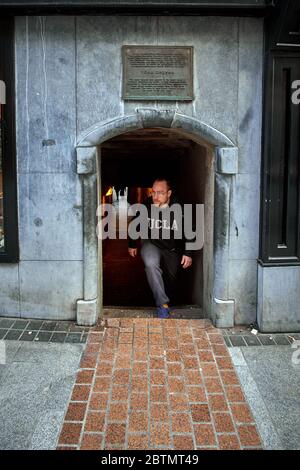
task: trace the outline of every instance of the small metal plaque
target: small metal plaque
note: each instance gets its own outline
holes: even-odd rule
[[[123,100],[180,100],[189,101],[194,99],[193,92],[193,47],[185,46],[123,46],[122,50],[123,54]]]

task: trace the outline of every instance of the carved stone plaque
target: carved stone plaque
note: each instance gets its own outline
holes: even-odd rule
[[[123,57],[123,100],[183,100],[188,101],[193,100],[193,47],[185,46],[126,46],[122,47]]]

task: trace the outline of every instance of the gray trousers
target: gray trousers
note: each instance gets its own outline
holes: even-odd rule
[[[170,297],[172,297],[173,292],[178,271],[180,264],[181,258],[179,254],[168,250],[162,249],[152,244],[150,240],[142,240],[141,256],[144,262],[147,279],[155,300],[156,306],[159,306],[170,301]]]

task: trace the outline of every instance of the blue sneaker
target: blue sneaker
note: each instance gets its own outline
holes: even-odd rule
[[[162,319],[166,319],[170,317],[169,312],[170,314],[170,309],[166,307],[162,306],[161,306],[157,308],[157,317]]]

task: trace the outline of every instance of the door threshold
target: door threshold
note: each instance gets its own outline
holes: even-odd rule
[[[152,306],[150,307],[136,307],[132,306],[128,307],[116,306],[104,306],[102,310],[104,319],[109,318],[156,318],[156,308]],[[178,319],[178,318],[189,319],[203,319],[208,318],[204,315],[202,307],[191,305],[186,305],[184,306],[177,306],[171,307],[171,318]]]

